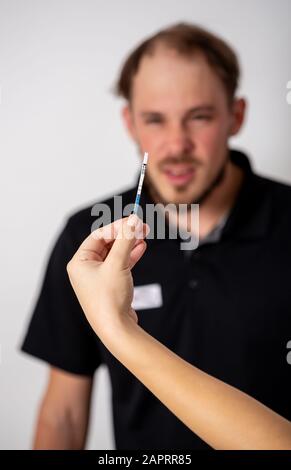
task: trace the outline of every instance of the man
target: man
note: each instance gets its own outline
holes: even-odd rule
[[[127,100],[123,112],[123,119],[132,138],[141,152],[147,151],[150,155],[141,206],[144,210],[149,203],[200,204],[198,248],[192,252],[180,250],[180,238],[149,239],[147,252],[133,271],[137,312],[141,326],[184,359],[205,371],[253,396],[290,420],[290,371],[286,358],[286,343],[290,339],[291,271],[291,245],[289,240],[291,191],[289,187],[255,175],[246,156],[229,148],[228,139],[239,132],[244,120],[245,101],[235,96],[239,75],[239,66],[235,55],[228,45],[214,35],[192,25],[180,24],[159,32],[136,49],[125,62],[116,89]],[[194,435],[113,358],[90,329],[69,283],[66,265],[91,229],[92,218],[90,206],[70,217],[55,246],[48,265],[44,282],[22,349],[50,363],[50,381],[40,409],[34,448],[84,448],[94,372],[102,362],[108,366],[113,390],[113,408],[116,449],[203,449],[209,447]],[[136,187],[122,194],[123,207],[134,202]],[[114,202],[112,198],[104,202],[113,210]]]

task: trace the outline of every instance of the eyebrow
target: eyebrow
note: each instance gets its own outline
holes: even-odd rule
[[[200,112],[211,112],[215,111],[215,107],[212,105],[200,105],[200,106],[189,108],[185,113],[185,115],[187,115]],[[163,115],[163,113],[158,111],[153,111],[155,110],[151,111],[142,111],[140,114],[140,116],[144,118]]]

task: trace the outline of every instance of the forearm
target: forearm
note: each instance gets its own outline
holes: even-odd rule
[[[52,413],[50,417],[45,413],[42,410],[39,415],[34,438],[33,448],[36,450],[44,449],[51,450],[49,449],[62,450],[76,450],[83,449],[85,445],[87,430],[87,423],[83,420],[78,423],[74,423],[74,422],[68,413],[64,415],[63,414],[58,416]]]
[[[82,449],[83,446],[78,445],[72,432],[69,427],[70,426],[65,425],[58,427],[52,426],[46,423],[41,423],[37,428],[34,440],[33,448],[36,450],[54,450],[73,450]]]
[[[122,363],[189,428],[213,447],[219,449],[291,449],[291,424],[286,420],[246,394],[212,377],[186,362],[152,337],[132,322],[126,322],[126,325],[121,325],[103,335],[102,340],[106,346],[118,360]]]

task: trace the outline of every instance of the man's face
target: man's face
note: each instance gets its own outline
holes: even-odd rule
[[[124,116],[127,126],[142,153],[146,150],[149,154],[147,173],[148,181],[162,203],[189,204],[198,200],[216,179],[227,159],[227,145],[228,137],[233,134],[234,114],[228,106],[226,92],[220,79],[200,54],[187,58],[161,46],[155,52],[152,56],[145,56],[142,60],[138,71],[133,80],[132,98],[131,105],[124,108]]]

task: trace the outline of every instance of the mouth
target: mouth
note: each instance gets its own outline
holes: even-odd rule
[[[182,166],[180,167],[176,166],[174,167],[169,167],[164,169],[163,172],[169,182],[175,186],[179,186],[187,184],[193,179],[195,174],[195,170],[193,166],[189,167]]]

